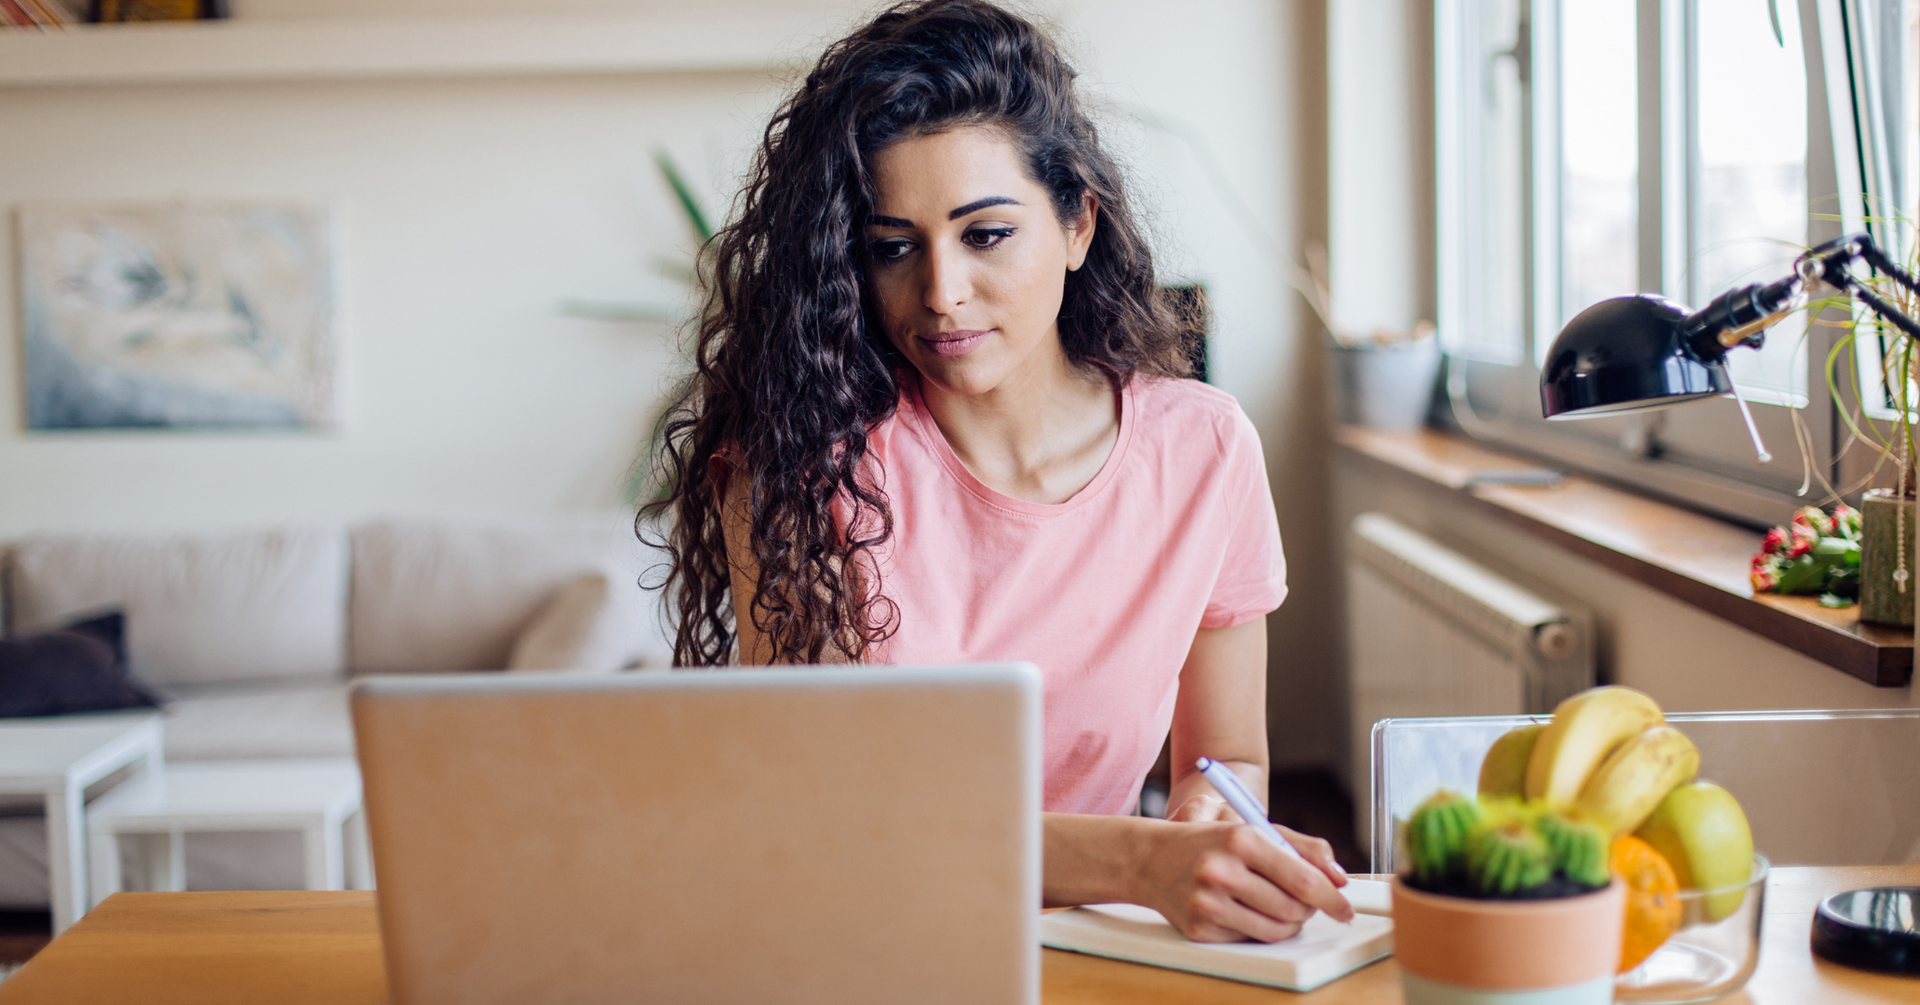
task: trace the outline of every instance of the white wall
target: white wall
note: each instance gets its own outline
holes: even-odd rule
[[[1359,335],[1379,329],[1405,333],[1420,319],[1432,320],[1430,262],[1431,228],[1421,222],[1431,214],[1430,133],[1426,131],[1430,90],[1431,3],[1406,0],[1340,0],[1327,4],[1329,84],[1328,146],[1329,268],[1337,324]]]
[[[343,228],[343,423],[328,434],[23,433],[17,351],[0,359],[0,535],[35,529],[202,525],[346,519],[379,510],[587,508],[614,504],[667,372],[671,339],[662,327],[561,318],[560,298],[661,299],[681,295],[680,288],[649,273],[647,261],[691,244],[647,161],[650,146],[669,141],[684,158],[740,147],[771,99],[767,81],[755,76],[711,76],[97,87],[4,92],[0,112],[0,205],[23,199],[318,198],[332,202]],[[0,299],[9,343],[19,318],[10,281]],[[14,273],[12,243],[0,255],[0,269]]]

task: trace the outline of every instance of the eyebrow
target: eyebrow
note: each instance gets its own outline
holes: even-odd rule
[[[999,205],[1025,205],[1017,200],[1006,196],[990,196],[953,209],[948,215],[948,220],[955,220],[983,209]],[[869,216],[867,225],[903,228],[911,228],[915,225],[907,219],[874,214]]]
[[[1023,205],[1011,197],[1001,196],[990,196],[954,209],[949,213],[948,220],[955,220],[972,213],[988,207],[1000,205]]]

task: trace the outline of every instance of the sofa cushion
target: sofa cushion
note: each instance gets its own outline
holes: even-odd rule
[[[0,640],[0,718],[48,716],[157,706],[157,700],[128,678],[123,661],[123,615],[116,611],[73,624],[63,629],[14,640]]]
[[[109,607],[125,611],[129,669],[144,682],[160,687],[342,672],[345,668],[347,557],[344,533],[314,529],[198,536],[132,537],[69,535],[30,538],[15,543],[7,575],[12,635],[49,631],[77,615]]]
[[[515,642],[555,594],[587,572],[604,571],[607,583],[611,661],[618,666],[661,659],[657,595],[642,591],[637,583],[651,553],[636,540],[628,515],[558,514],[533,517],[456,520],[380,520],[352,529],[351,665],[355,673],[496,670],[508,668]]]
[[[221,689],[199,688],[173,692],[164,709],[164,757],[169,761],[330,757],[352,757],[355,751],[345,679],[336,676],[275,681]]]
[[[577,670],[607,672],[621,669],[626,655],[618,635],[621,620],[611,606],[609,577],[600,571],[582,574],[553,593],[515,640],[506,669],[513,671]]]

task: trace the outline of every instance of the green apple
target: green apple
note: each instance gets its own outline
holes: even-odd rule
[[[1750,879],[1754,848],[1750,826],[1737,800],[1725,789],[1710,782],[1698,781],[1678,786],[1667,795],[1635,833],[1667,858],[1683,890],[1713,890],[1742,885]],[[1742,889],[1705,898],[1703,908],[1708,921],[1720,921],[1738,909],[1745,895]]]
[[[1512,729],[1497,739],[1484,757],[1478,780],[1478,795],[1488,799],[1509,798],[1518,799],[1524,797],[1524,782],[1535,743],[1548,724],[1536,723]]]

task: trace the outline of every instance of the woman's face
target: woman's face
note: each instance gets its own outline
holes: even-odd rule
[[[1018,149],[996,128],[972,126],[895,142],[873,157],[877,197],[865,236],[868,285],[887,337],[929,382],[954,395],[981,395],[1064,361],[1057,329],[1066,272],[1081,267],[1093,234],[1095,208],[1090,199],[1081,219],[1070,230],[1057,219],[1048,190],[1027,177]]]

